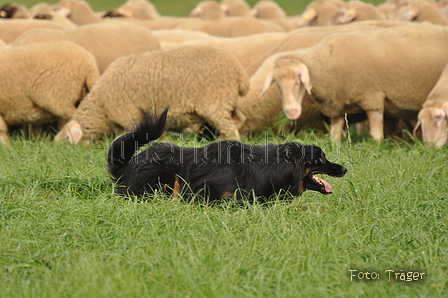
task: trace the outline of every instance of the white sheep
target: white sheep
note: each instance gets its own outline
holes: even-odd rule
[[[129,0],[127,1],[116,9],[109,12],[103,15],[103,18],[115,18],[122,18],[126,21],[134,22],[141,25],[153,30],[170,29],[172,28],[186,19],[185,17],[181,17],[161,16],[158,12],[156,8],[151,2],[144,0]]]
[[[34,17],[36,19],[48,20],[54,22],[58,23],[65,26],[67,28],[72,28],[77,27],[77,25],[67,18],[62,16],[54,11],[51,11],[45,14],[40,14]]]
[[[13,3],[11,4],[7,4],[3,5],[0,9],[0,18],[11,18],[28,19],[32,18],[32,14],[30,12],[25,6],[20,4]]]
[[[220,3],[221,9],[225,12],[227,16],[245,16],[250,10],[250,6],[246,1],[242,0],[222,0]]]
[[[269,57],[277,53],[307,48],[317,44],[326,37],[330,35],[342,32],[349,32],[362,29],[363,30],[379,30],[378,26],[362,25],[353,25],[349,26],[318,26],[306,27],[295,30],[286,35],[283,39],[276,42],[276,45],[265,51],[263,55],[255,57],[256,58],[251,64],[246,67],[246,71],[249,75],[253,75],[257,70],[265,61]],[[409,22],[405,22],[405,24],[409,24]]]
[[[16,38],[24,32],[31,29],[41,28],[63,29],[67,27],[51,21],[44,20],[26,19],[5,19],[0,22],[0,37],[4,42],[8,44],[13,42]]]
[[[15,40],[12,44],[13,46],[33,43],[38,42],[48,42],[64,40],[71,41],[83,47],[92,53],[96,58],[100,72],[103,73],[109,64],[119,57],[125,55],[153,50],[160,49],[160,44],[158,40],[149,29],[132,23],[124,22],[104,22],[100,23],[90,24],[69,29],[62,30],[46,29],[34,29],[24,33]]]
[[[62,0],[54,5],[54,10],[62,16],[68,18],[77,25],[84,25],[94,23],[101,22],[102,20],[92,9],[88,2],[84,1],[76,0]]]
[[[51,13],[52,7],[49,3],[38,3],[31,7],[29,10],[23,5],[15,3],[7,4],[0,8],[0,18],[20,18],[24,19],[39,18],[43,15],[47,15]]]
[[[172,44],[170,45],[180,44],[191,41],[203,39],[214,39],[218,37],[213,36],[204,32],[198,31],[187,30],[169,29],[162,29],[160,30],[153,30],[152,32],[162,45],[165,44]]]
[[[285,12],[279,4],[273,1],[269,0],[264,0],[256,3],[253,7],[248,14],[256,18],[265,19],[269,20],[278,24],[283,27],[288,31],[294,30],[297,26],[297,22],[299,21],[300,17],[296,16],[292,16],[288,17]]]
[[[236,109],[235,118],[238,122],[239,129],[241,136],[247,137],[252,133],[259,133],[271,129],[278,129],[276,122],[281,115],[282,107],[281,97],[278,89],[274,86],[269,88],[262,93],[264,86],[265,80],[269,73],[273,69],[274,64],[278,57],[285,53],[279,53],[271,56],[266,59],[250,79],[250,87],[249,92],[238,100]],[[325,118],[323,115],[310,100],[306,98],[303,102],[303,116],[282,128],[284,132],[290,130],[295,130],[306,127],[311,128],[319,132],[325,132]]]
[[[297,27],[312,26],[328,26],[337,24],[337,19],[339,15],[340,8],[344,6],[344,1],[338,0],[314,0],[307,5],[298,22],[297,23]]]
[[[273,19],[282,18],[286,17],[286,13],[281,6],[277,3],[273,1],[268,0],[264,0],[256,3],[250,11],[249,14],[253,16],[254,17],[265,19]]]
[[[429,94],[427,99],[424,103],[422,108],[418,115],[418,123],[414,131],[418,129],[421,125],[423,141],[429,144],[433,144],[438,148],[448,143],[448,66],[446,66],[437,83]]]
[[[397,20],[398,18],[398,4],[396,3],[390,3],[389,1],[385,1],[387,2],[379,3],[377,6],[378,9],[381,14],[388,20]]]
[[[189,16],[190,18],[194,17],[199,18],[206,20],[211,20],[215,19],[224,18],[227,16],[218,3],[214,1],[207,0],[205,1],[198,2],[195,8],[190,12]]]
[[[198,39],[186,42],[183,43],[186,45],[206,45],[219,47],[232,54],[242,63],[243,67],[246,67],[267,51],[273,47],[279,42],[285,38],[288,34],[287,32],[273,32],[269,33],[262,33],[239,37],[219,37],[213,36],[209,38]]]
[[[56,142],[67,139],[72,143],[86,142],[111,133],[120,133],[131,130],[135,124],[145,112],[159,112],[169,105],[170,111],[167,129],[195,132],[205,123],[212,125],[226,138],[239,139],[239,133],[231,114],[235,109],[237,99],[246,94],[249,88],[248,79],[241,64],[231,55],[219,48],[204,46],[182,46],[171,49],[156,51],[122,57],[112,63],[91,91],[82,102],[71,120],[58,134],[55,138]]]
[[[116,9],[112,11],[105,15],[126,17],[133,18],[143,19],[148,20],[152,20],[160,18],[160,14],[158,12],[156,7],[151,2],[144,0],[129,0],[122,4]]]
[[[69,19],[77,25],[83,25],[102,22],[106,21],[111,22],[132,22],[146,27],[153,30],[164,29],[170,29],[187,19],[186,18],[170,17],[160,17],[155,19],[149,20],[130,17],[124,18],[102,18],[91,7],[88,2],[79,0],[62,0],[55,5],[54,8],[60,15]]]
[[[410,3],[402,4],[398,14],[398,18],[402,20],[420,22],[430,22],[434,24],[443,25],[448,25],[448,20],[443,13],[438,7],[436,3],[433,3],[426,0],[415,0]]]
[[[345,24],[351,22],[355,22],[369,20],[385,20],[386,18],[380,10],[374,5],[370,3],[366,3],[362,1],[356,0],[351,0],[353,1],[346,2],[340,10],[339,15],[337,20],[337,24]]]
[[[268,20],[264,20],[247,17],[228,17],[226,18],[221,18],[213,20],[206,20],[194,18],[191,18],[175,26],[174,29],[195,30],[205,32],[212,35],[223,37],[232,37],[245,36],[253,34],[271,32],[287,32],[282,26]]]
[[[405,120],[415,119],[430,91],[434,86],[448,61],[448,28],[429,24],[412,25],[392,27],[378,31],[360,31],[331,35],[313,47],[297,51],[293,54],[284,55],[277,60],[274,69],[266,79],[265,90],[275,81],[282,94],[283,109],[288,119],[298,119],[301,114],[301,103],[306,93],[312,98],[322,113],[331,118],[331,133],[335,141],[341,141],[341,132],[345,124],[344,113],[365,112],[368,118],[371,136],[378,142],[383,138],[383,116],[384,112]]]
[[[52,10],[53,12],[53,5],[51,5],[45,2],[39,2],[41,3],[36,3],[36,4],[30,7],[30,13],[31,13],[33,17],[37,17],[40,15],[44,15],[49,14]]]
[[[91,89],[99,78],[99,74],[94,56],[81,47],[70,42],[63,41],[52,43],[39,43],[17,47],[4,46],[0,48],[0,104],[0,143],[8,144],[8,126],[32,123],[47,123],[55,120],[66,121],[72,117],[79,103],[87,91]]]
[[[441,0],[437,2],[437,6],[443,14],[444,16],[448,18],[448,0]]]

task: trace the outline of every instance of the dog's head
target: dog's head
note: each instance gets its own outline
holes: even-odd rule
[[[312,145],[305,145],[295,142],[290,142],[283,145],[281,149],[287,162],[295,164],[300,172],[300,182],[298,192],[299,195],[307,189],[317,191],[323,194],[331,194],[333,190],[332,186],[326,181],[316,176],[319,174],[323,174],[335,177],[343,177],[348,169],[338,164],[329,161],[320,147]]]

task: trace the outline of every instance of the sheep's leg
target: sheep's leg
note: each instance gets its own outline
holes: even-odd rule
[[[235,117],[233,117],[234,121],[236,122],[237,128],[238,130],[242,128],[247,119],[247,117],[240,109],[236,108],[234,112],[235,113]]]
[[[9,139],[8,136],[8,127],[2,116],[0,116],[0,144],[6,145],[10,145]]]
[[[374,110],[370,110],[366,112],[370,129],[370,133],[373,139],[377,142],[381,142],[384,136],[383,129],[383,120],[384,116],[382,111]]]
[[[210,117],[207,115],[199,115],[203,117],[204,117],[205,120],[216,129],[217,129],[219,133],[223,135],[223,138],[227,139],[240,140],[240,135],[237,127],[235,122],[232,118],[232,116],[230,112],[227,113],[223,112],[223,114],[214,117]]]
[[[344,128],[345,124],[346,125],[344,116],[339,116],[337,117],[332,117],[330,121],[331,123],[330,131],[331,139],[331,140],[335,142],[340,143],[342,139],[342,132]]]

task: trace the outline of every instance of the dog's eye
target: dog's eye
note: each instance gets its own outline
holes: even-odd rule
[[[319,161],[322,163],[326,163],[326,160],[322,157],[318,159],[320,160]]]

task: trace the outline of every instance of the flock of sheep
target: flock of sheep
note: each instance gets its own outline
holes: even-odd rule
[[[244,0],[201,1],[187,17],[161,16],[154,5],[146,0],[129,0],[114,10],[107,12],[95,12],[87,2],[79,0],[62,0],[55,4],[40,3],[28,9],[20,4],[5,4],[0,11],[0,143],[9,144],[8,127],[56,122],[59,129],[54,141],[67,140],[74,144],[91,141],[113,133],[118,134],[131,130],[145,112],[159,113],[169,106],[168,129],[196,133],[206,124],[214,127],[222,138],[238,139],[273,127],[281,114],[291,121],[283,130],[293,131],[306,127],[323,133],[329,122],[333,141],[341,141],[343,129],[349,124],[366,122],[372,138],[379,142],[385,135],[394,134],[401,128],[412,130],[426,142],[439,147],[448,142],[448,0],[389,0],[377,6],[360,1],[314,0],[298,16],[288,16],[275,1],[260,1],[251,8]]]

